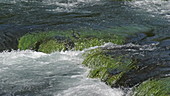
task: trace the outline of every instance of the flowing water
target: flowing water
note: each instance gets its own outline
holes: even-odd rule
[[[160,43],[160,46],[169,46],[170,42],[169,37],[170,39],[170,1],[166,0],[138,0],[130,2],[122,2],[110,0],[0,0],[0,50],[11,49],[17,49],[17,41],[19,37],[29,32],[41,31],[56,30],[74,29],[78,28],[85,27],[96,29],[105,29],[112,26],[119,26],[133,24],[140,25],[153,26],[159,28],[154,31],[152,36],[148,36],[144,39],[140,41],[140,44],[147,44],[147,42],[152,42],[153,39],[161,38],[158,43]],[[81,65],[82,60],[83,60],[81,56],[82,52],[81,51],[57,52],[51,54],[47,54],[26,50],[28,51],[20,51],[4,52],[0,53],[0,96],[123,96],[124,94],[122,90],[118,89],[112,89],[99,81],[95,79],[90,79],[86,77],[88,70]]]
[[[30,32],[41,31],[55,30],[62,29],[60,30],[70,29],[74,29],[83,27],[97,29],[104,29],[113,26],[119,26],[133,24],[151,26],[149,25],[164,28],[166,27],[169,32],[170,28],[169,29],[170,22],[170,9],[169,7],[170,1],[164,0],[138,0],[130,2],[126,1],[126,2],[115,1],[111,0],[0,0],[0,39],[1,51],[5,49],[17,49],[16,44],[17,46],[17,38],[18,38],[26,33]],[[154,32],[160,34],[160,31]],[[168,35],[168,32],[163,33]]]
[[[87,78],[86,76],[89,70],[83,67],[82,67],[81,63],[83,59],[81,57],[82,52],[80,51],[56,52],[51,54],[47,54],[28,50],[26,51],[18,51],[6,52],[0,53],[0,96],[122,96],[123,92],[119,89],[112,89],[103,83],[102,84],[99,80],[91,79]]]

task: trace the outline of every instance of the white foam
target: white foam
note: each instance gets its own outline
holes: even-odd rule
[[[90,79],[85,79],[81,81],[79,85],[68,89],[59,94],[53,94],[56,96],[123,96],[124,94],[122,90],[120,89],[115,89],[115,88],[113,89],[108,86],[104,83],[99,81],[100,80]]]
[[[88,68],[84,68],[81,64],[83,60],[84,59],[80,57],[84,51],[74,51],[56,52],[49,54],[42,53],[29,50],[21,51],[17,50],[19,51],[5,52],[0,53],[0,78],[3,82],[4,80],[3,86],[0,86],[3,90],[1,90],[2,92],[7,89],[4,89],[10,87],[8,84],[12,84],[18,86],[17,88],[13,90],[14,91],[21,90],[25,87],[32,88],[38,86],[45,86],[49,84],[50,85],[46,87],[48,88],[43,89],[42,94],[45,94],[52,93],[56,96],[123,96],[123,91],[119,89],[113,89],[108,86],[104,83],[103,84],[100,80],[92,79],[87,78],[87,73],[88,75],[89,70]],[[7,93],[9,93],[13,91],[10,88]],[[62,91],[56,90],[59,88],[63,89]],[[0,84],[2,83],[1,81]],[[61,83],[56,83],[59,82]]]
[[[5,51],[1,53],[0,54],[0,64],[10,65],[14,64],[23,60],[29,59],[33,59],[40,58],[42,56],[48,55],[46,54],[41,52],[37,52],[29,50],[21,51],[17,50],[19,51],[13,51],[9,52]]]
[[[87,4],[93,5],[95,4],[99,4],[97,3],[101,0],[0,0],[0,3],[14,4],[18,3],[19,4],[20,2],[33,3],[38,3],[42,6],[54,6],[56,7],[52,7],[45,10],[47,11],[54,12],[71,12],[78,11],[76,10],[80,8],[78,7],[80,7]],[[81,12],[87,13],[86,12],[88,11],[81,10]]]
[[[168,0],[169,1],[159,0],[135,0],[131,2],[126,3],[129,4],[133,7],[136,7],[142,9],[147,12],[152,12],[150,13],[158,14],[166,18],[170,18],[170,1]],[[154,17],[152,16],[156,16],[152,14],[151,16]]]
[[[61,2],[62,0],[60,1],[56,0],[43,0],[43,4],[48,5],[54,5],[59,6],[57,8],[49,9],[45,10],[47,11],[58,12],[72,12],[77,11],[78,8],[82,6],[83,5],[90,4],[91,5],[96,4],[101,0],[63,0],[65,2]],[[87,11],[81,10],[81,12],[86,13],[87,13]],[[79,6],[80,4],[81,6]],[[89,14],[89,11],[88,12]]]

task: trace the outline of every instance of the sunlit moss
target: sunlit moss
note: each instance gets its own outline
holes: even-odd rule
[[[64,43],[57,42],[56,40],[50,40],[46,42],[43,42],[40,46],[38,51],[46,53],[49,53],[57,51],[61,51],[64,50],[62,51],[66,50],[66,48],[64,44]]]
[[[18,48],[22,50],[31,49],[35,46],[38,41],[41,41],[45,39],[46,38],[48,38],[53,34],[49,33],[43,33],[39,34],[36,33],[32,34],[27,34],[20,38]]]
[[[117,44],[123,44],[125,40],[125,38],[123,36],[117,35],[113,33],[108,31],[109,32],[104,32],[100,30],[94,30],[90,29],[86,30],[80,29],[82,30],[76,31],[78,32],[74,34],[78,34],[78,39],[74,39],[75,43],[75,50],[83,50],[83,49],[95,46],[99,46],[105,44],[103,43],[111,42]]]
[[[134,96],[170,96],[170,77],[165,78],[151,80],[148,80],[144,82],[138,86],[134,88]]]
[[[146,32],[151,30],[151,28],[142,26],[133,25],[130,25],[126,26],[117,26],[106,29],[101,30],[85,29],[70,30],[64,31],[59,31],[41,32],[37,33],[27,34],[20,38],[18,46],[19,49],[23,50],[30,49],[43,52],[48,53],[55,51],[61,51],[62,49],[67,50],[82,50],[91,47],[96,46],[100,46],[104,44],[104,43],[111,42],[115,44],[124,44],[128,36],[140,32]],[[68,41],[66,40],[64,39],[68,39]]]
[[[27,34],[20,38],[18,48],[22,50],[31,49],[38,51],[47,52],[49,53],[50,52],[49,50],[57,51],[61,51],[60,47],[59,49],[50,45],[50,43],[54,45],[53,46],[61,46],[57,44],[62,44],[61,45],[63,48],[65,43],[65,47],[68,47],[66,43],[69,43],[65,40],[63,40],[66,38],[73,42],[74,47],[74,49],[72,45],[71,49],[72,47],[72,50],[83,50],[83,49],[95,46],[99,46],[102,45],[107,42],[111,42],[117,44],[123,44],[125,40],[125,38],[121,36],[117,35],[114,34],[109,32],[105,33],[102,33],[104,32],[98,30],[94,30],[90,29],[86,30],[80,29],[82,30],[76,30],[76,31],[71,30],[65,31],[58,31],[42,32],[30,34]],[[57,36],[64,37],[66,37],[62,40],[57,40],[59,39],[53,38]],[[55,43],[50,40],[55,39],[54,41],[59,41],[58,43],[56,42]],[[44,49],[46,48],[50,48],[46,46],[51,46],[50,49]],[[61,41],[63,42],[61,43],[60,41]],[[47,50],[49,51],[44,51]],[[46,44],[48,45],[45,45]],[[39,49],[40,48],[42,49]],[[52,49],[53,48],[55,49]]]
[[[41,32],[37,33],[27,34],[20,38],[18,46],[19,49],[23,50],[30,49],[34,49],[37,43],[43,43],[43,41],[45,41],[53,37],[53,36],[62,35],[63,35],[67,32],[63,31],[52,31],[48,32]]]

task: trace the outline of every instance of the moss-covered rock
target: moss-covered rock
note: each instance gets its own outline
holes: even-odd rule
[[[29,49],[31,49],[42,52],[49,53],[56,51],[75,50],[82,50],[90,47],[103,45],[104,43],[111,42],[115,44],[119,44],[120,45],[125,43],[128,36],[133,35],[140,32],[146,32],[151,31],[151,28],[149,28],[141,26],[132,25],[130,26],[124,26],[114,27],[103,30],[82,29],[78,30],[57,31],[43,32],[36,33],[32,34],[28,34],[24,36],[20,39],[18,47],[22,50]],[[100,48],[92,50],[91,50],[84,53],[85,60],[84,58],[83,64],[91,69],[90,74],[89,72],[89,77],[94,78],[99,78],[106,83],[111,86],[116,82],[126,73],[130,70],[136,68],[135,62],[134,59],[130,58],[125,54],[119,54],[115,53],[109,54],[107,53],[111,53],[111,51],[106,49],[107,50]],[[130,48],[132,47],[127,47]]]
[[[42,32],[40,33],[41,32],[37,33],[27,34],[20,38],[18,46],[19,49],[24,50],[28,49],[39,50],[37,49],[35,48],[39,46],[37,45],[40,45],[42,43],[44,42],[42,41],[46,41],[57,34],[59,32]]]
[[[94,46],[98,46],[102,45],[106,42],[111,42],[121,44],[125,41],[124,40],[122,36],[118,36],[114,34],[109,32],[105,34],[106,33],[102,33],[102,31],[90,30],[84,30],[78,31],[78,30],[76,31],[58,31],[44,32],[38,33],[28,34],[20,38],[18,48],[22,50],[30,49],[47,53],[50,53],[56,51],[66,50],[70,49],[77,50],[82,50],[86,48],[88,48]]]
[[[42,52],[49,53],[53,52],[58,51],[66,50],[66,48],[64,44],[56,41],[57,40],[50,40],[46,42],[43,42],[39,47],[38,51]]]
[[[168,78],[164,78],[158,79],[148,80],[144,82],[138,86],[134,88],[134,96],[170,96],[170,77],[166,77]]]
[[[107,42],[111,42],[117,44],[124,44],[128,36],[139,32],[146,32],[150,30],[150,28],[145,27],[141,28],[141,26],[132,25],[130,26],[123,26],[108,28],[110,29],[100,30],[84,29],[76,30],[58,31],[42,32],[30,34],[27,34],[20,38],[18,48],[22,50],[30,49],[47,53],[50,53],[55,51],[68,50],[83,50],[83,49],[95,46],[99,46],[102,45]]]
[[[114,31],[112,34],[112,31],[109,31],[106,33],[102,31],[94,30],[89,29],[91,30],[85,31],[83,29],[83,32],[82,30],[78,39],[74,39],[75,45],[75,50],[83,50],[83,49],[92,47],[97,46],[103,45],[104,43],[111,42],[117,44],[123,44],[125,42],[125,38],[123,36],[114,34]]]
[[[68,45],[72,46],[72,45],[68,43],[72,42],[68,40],[69,37],[71,33],[68,33],[68,31],[52,31],[48,32],[40,32],[31,34],[27,34],[20,38],[18,48],[22,50],[30,49],[43,52],[48,53],[52,53],[50,52],[65,50],[69,48]]]
[[[77,30],[57,31],[43,32],[28,34],[20,38],[18,47],[22,50],[31,49],[42,52],[49,53],[56,51],[75,50],[82,50],[89,47],[98,46],[102,45],[108,42],[111,42],[110,45],[87,51],[83,54],[84,58],[83,64],[91,69],[88,76],[92,78],[98,78],[105,82],[112,87],[132,87],[137,84],[141,84],[134,88],[134,96],[170,96],[170,85],[170,81],[169,77],[160,79],[154,79],[150,80],[148,79],[167,75],[167,72],[169,75],[169,56],[170,52],[169,49],[159,49],[155,50],[151,45],[145,46],[130,44],[125,44],[131,36],[135,36],[139,33],[145,34],[147,37],[155,35],[152,33],[153,29],[149,27],[134,25],[129,25],[127,26],[112,27],[110,28],[101,30],[83,29]],[[142,37],[142,39],[144,38],[146,37]]]
[[[89,73],[89,77],[94,78],[99,78],[103,81],[107,83],[107,84],[111,86],[112,85],[125,73],[133,68],[135,68],[135,65],[134,60],[133,62],[131,58],[126,58],[126,56],[119,55],[115,54],[116,55],[109,55],[105,53],[108,53],[103,50],[99,48],[98,49],[94,49],[89,51],[84,54],[85,58],[83,62],[84,65],[92,69],[91,70]]]

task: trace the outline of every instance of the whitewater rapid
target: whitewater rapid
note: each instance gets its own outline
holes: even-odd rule
[[[87,78],[87,76],[89,69],[82,66],[81,62],[82,64],[83,59],[81,55],[84,51],[75,51],[61,52],[57,52],[49,54],[28,50],[24,51],[20,51],[4,52],[0,53],[0,95],[3,96],[7,96],[11,95],[18,96],[123,96],[124,94],[122,90],[118,89],[113,89],[108,86],[104,83],[96,79],[93,79]]]

